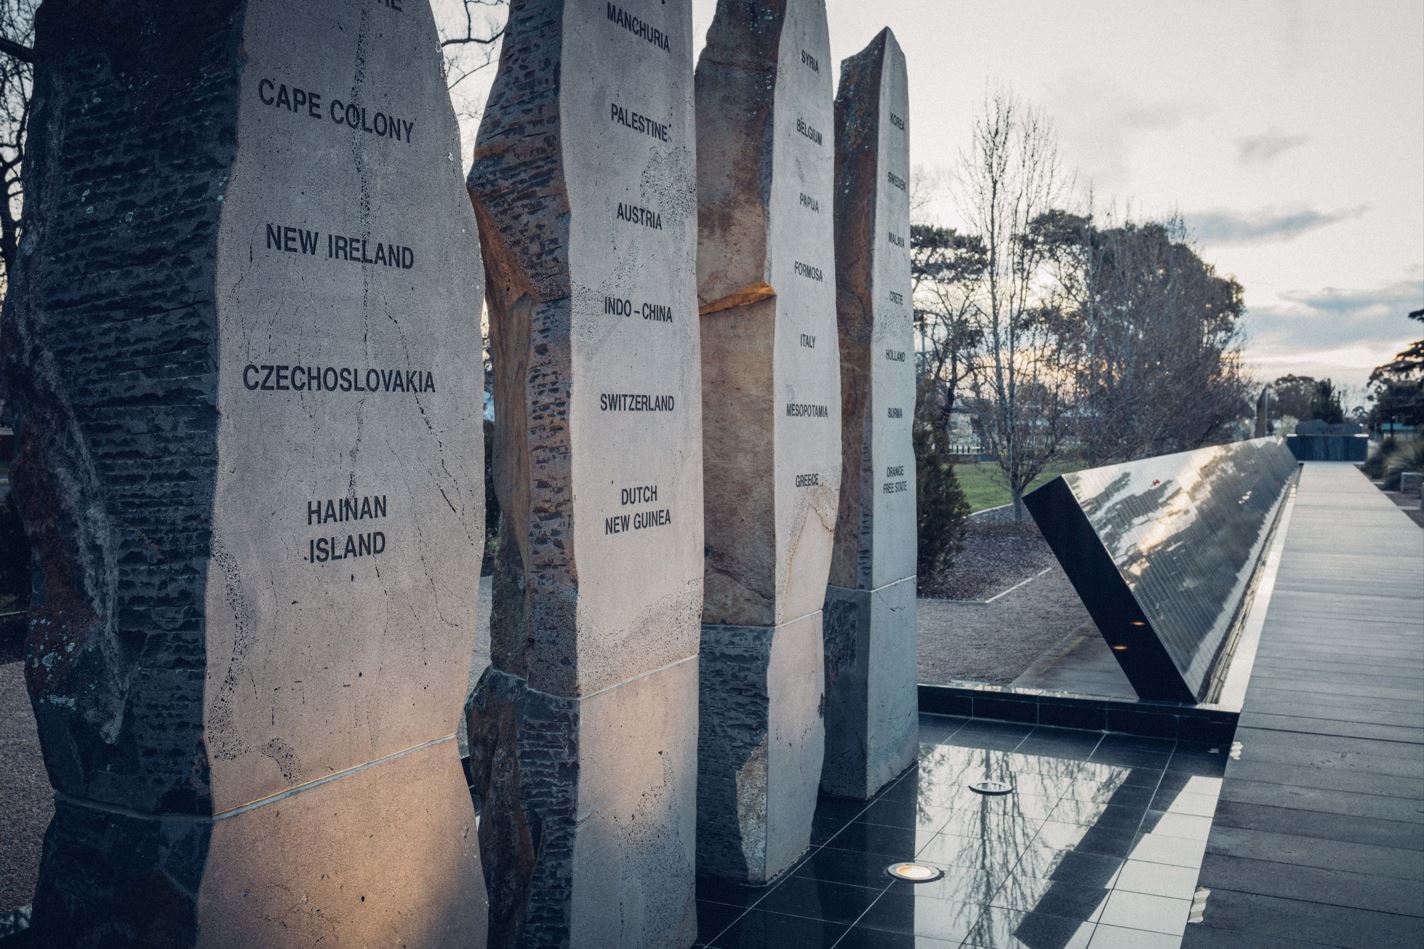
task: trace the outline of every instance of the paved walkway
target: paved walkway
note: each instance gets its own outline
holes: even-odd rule
[[[1184,947],[1306,948],[1319,945],[1376,949],[1424,944],[1424,532],[1350,464],[1308,463],[1304,468],[1238,729],[1239,759],[1229,762],[1198,884],[1209,889],[1201,924],[1187,925]]]

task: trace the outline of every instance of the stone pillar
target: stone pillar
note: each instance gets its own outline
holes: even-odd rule
[[[38,944],[93,946],[483,945],[486,915],[472,809],[453,736],[467,687],[483,526],[478,239],[458,165],[458,138],[426,2],[155,0],[122,4],[48,0],[40,16],[22,257],[10,280],[1,350],[21,434],[14,484],[40,571],[25,670],[58,810],[47,836],[33,922]]]
[[[820,787],[830,795],[867,799],[915,760],[917,747],[916,614],[917,527],[914,458],[911,433],[915,394],[909,243],[907,82],[904,55],[888,27],[864,50],[843,62],[836,101],[836,161],[835,222],[843,426],[842,487],[825,613],[826,752]]]
[[[807,848],[823,759],[822,607],[830,560],[840,478],[840,386],[836,338],[833,227],[833,119],[827,27],[823,0],[720,0],[697,71],[699,232],[698,283],[702,338],[707,550],[700,700],[698,854],[700,872],[740,881],[765,883]]]
[[[492,907],[492,946],[688,946],[696,937],[694,886],[698,647],[702,586],[702,487],[699,343],[694,284],[696,217],[690,0],[620,0],[616,3],[514,0],[469,182],[486,249],[495,387],[495,478],[502,511],[492,619],[492,660],[468,708],[472,772],[484,805],[480,836]]]

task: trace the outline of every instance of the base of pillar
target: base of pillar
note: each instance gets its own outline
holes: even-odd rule
[[[642,947],[688,947],[696,941],[695,876],[695,805],[698,659],[691,658],[586,697],[556,697],[531,689],[526,681],[490,667],[482,676],[468,707],[471,774],[484,801],[479,837],[491,902],[489,947],[597,946]]]
[[[912,577],[870,591],[828,586],[826,602],[824,644],[826,704],[825,761],[819,785],[827,795],[867,800],[916,761],[918,724],[916,598],[916,578]]]
[[[459,947],[484,946],[487,908],[475,837],[476,822],[453,737],[215,817],[141,815],[57,796],[55,815],[46,836],[31,928],[35,945],[124,946],[164,949],[263,947],[413,945]]]
[[[821,613],[815,613],[776,627],[707,625],[702,627],[698,799],[698,868],[700,873],[743,883],[764,884],[794,862],[808,848],[824,751]]]

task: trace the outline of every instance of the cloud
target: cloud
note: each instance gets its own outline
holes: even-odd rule
[[[1369,288],[1350,289],[1333,287],[1280,293],[1278,302],[1267,305],[1250,305],[1247,311],[1247,362],[1265,379],[1291,373],[1327,377],[1362,390],[1370,370],[1393,357],[1418,335],[1417,324],[1408,321],[1406,314],[1424,304],[1424,278],[1411,274],[1404,279]]]
[[[1364,204],[1352,208],[1329,211],[1322,211],[1306,207],[1262,208],[1251,211],[1209,210],[1185,215],[1187,221],[1198,240],[1205,244],[1256,244],[1290,240],[1312,231],[1361,216],[1370,207]]]
[[[1304,145],[1310,141],[1311,137],[1305,134],[1286,134],[1273,128],[1263,133],[1242,137],[1235,140],[1239,161],[1244,165],[1266,165],[1285,152]]]
[[[1075,69],[1063,75],[1045,96],[1048,114],[1055,116],[1062,133],[1062,141],[1084,173],[1097,186],[1122,186],[1129,182],[1130,138],[1140,134],[1171,130],[1213,111],[1207,103],[1188,99],[1145,99],[1103,74]]]
[[[1407,313],[1424,305],[1424,278],[1411,277],[1372,288],[1350,289],[1330,287],[1286,292],[1279,295],[1280,303],[1248,306],[1247,314],[1254,360],[1262,362],[1282,362],[1293,356],[1318,356],[1327,351],[1353,354],[1355,362],[1373,360],[1371,366],[1385,360],[1417,333],[1417,325],[1407,320]]]

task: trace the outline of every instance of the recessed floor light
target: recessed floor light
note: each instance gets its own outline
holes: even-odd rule
[[[922,883],[931,882],[940,878],[944,875],[944,870],[930,865],[911,862],[902,862],[889,865],[886,869],[886,873],[893,878],[914,883]]]
[[[995,796],[1009,794],[1013,789],[1013,785],[1008,782],[996,780],[983,780],[968,784],[970,790],[983,795]]]

